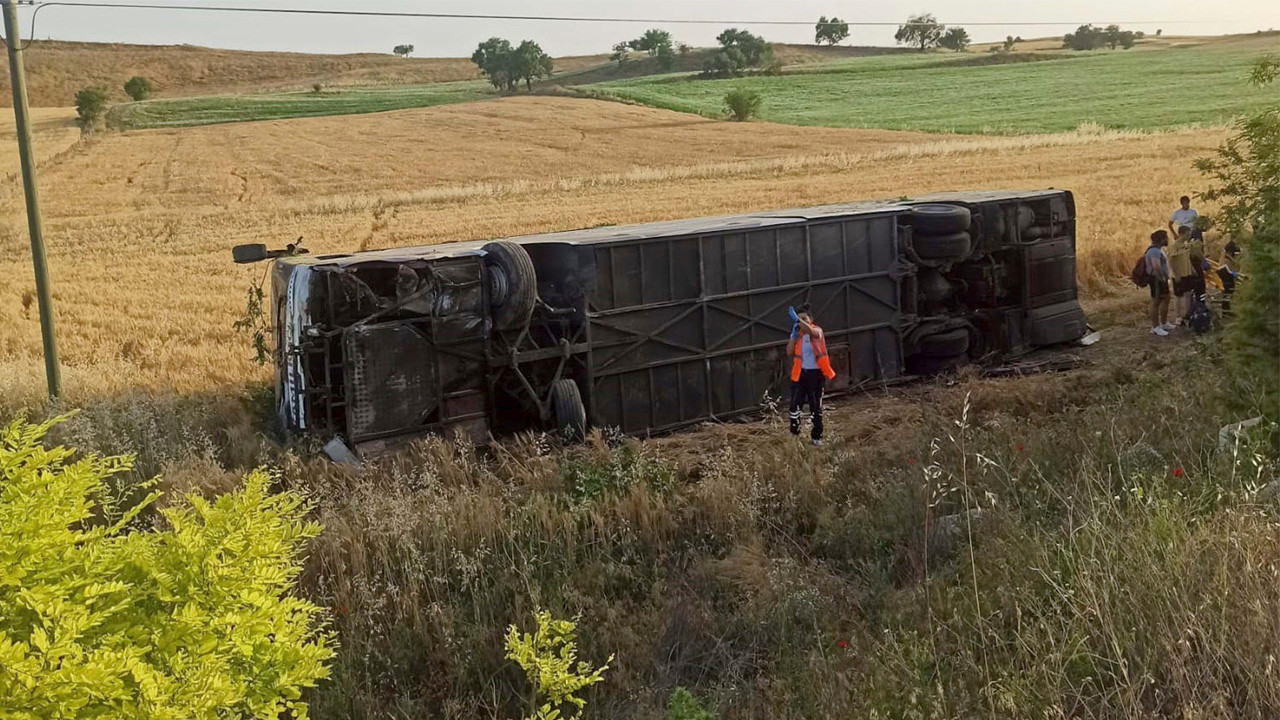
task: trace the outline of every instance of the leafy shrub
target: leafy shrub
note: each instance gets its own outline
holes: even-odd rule
[[[745,88],[736,88],[727,93],[724,100],[732,119],[736,121],[745,121],[757,116],[762,104],[762,98],[758,92]]]
[[[682,687],[678,687],[671,695],[668,701],[666,720],[715,720],[715,714],[705,709],[689,691]]]
[[[602,680],[612,656],[600,667],[593,670],[587,662],[577,661],[576,638],[576,622],[553,619],[549,612],[539,610],[535,612],[536,629],[534,633],[521,634],[514,625],[509,626],[506,639],[507,658],[516,662],[525,672],[529,682],[532,705],[529,720],[556,720],[576,717],[585,705],[585,701],[577,696],[578,692]],[[568,713],[561,712],[564,705],[570,706]]]
[[[75,449],[43,447],[42,440],[59,418],[36,426],[17,419],[0,431],[0,667],[0,718],[128,718],[307,717],[299,692],[327,675],[326,663],[333,654],[330,634],[321,628],[319,607],[289,595],[297,576],[300,546],[319,532],[319,526],[301,521],[305,510],[300,496],[268,493],[269,476],[259,471],[246,476],[244,488],[211,502],[194,497],[155,512],[147,510],[160,494],[152,492],[141,502],[122,509],[108,490],[107,479],[130,470],[131,458],[88,455],[75,459]]]
[[[673,483],[672,473],[669,469],[642,451],[644,446],[634,442],[629,442],[610,449],[602,456],[569,459],[564,466],[564,489],[567,496],[576,503],[588,502],[639,485],[660,495],[670,489]]]
[[[124,85],[124,91],[135,101],[140,101],[149,97],[153,90],[153,85],[149,79],[141,76],[134,76],[127,81]]]
[[[77,92],[75,96],[75,105],[77,113],[77,123],[84,130],[91,130],[100,124],[109,102],[109,97],[105,89],[94,87],[87,87]]]
[[[1280,169],[1280,109],[1272,108],[1237,122],[1237,132],[1218,148],[1216,157],[1198,159],[1195,166],[1214,181],[1214,186],[1200,197],[1220,202],[1220,209],[1213,221],[1230,235],[1239,238],[1244,249],[1241,270],[1247,276],[1233,304],[1236,314],[1227,330],[1227,369],[1232,379],[1231,402],[1242,412],[1260,412],[1274,424],[1280,421],[1280,361],[1275,348],[1280,345]],[[1280,72],[1280,56],[1269,55],[1257,59],[1250,71],[1249,82],[1259,88],[1273,83]]]
[[[318,94],[322,93],[324,89],[322,83],[314,83],[312,87],[313,93]]]
[[[1280,225],[1271,225],[1245,239],[1242,269],[1248,273],[1248,278],[1241,283],[1232,303],[1234,314],[1226,330],[1226,362],[1228,373],[1232,380],[1230,403],[1246,416],[1261,413],[1273,425],[1280,424],[1280,337]]]

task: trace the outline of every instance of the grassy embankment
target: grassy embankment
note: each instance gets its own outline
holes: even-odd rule
[[[1276,469],[1248,443],[1218,448],[1221,380],[1214,344],[1172,337],[1151,348],[1135,310],[1094,309],[1108,336],[1081,371],[1046,376],[924,385],[846,399],[830,407],[828,447],[817,450],[786,438],[782,416],[650,442],[595,440],[584,448],[558,448],[537,437],[510,441],[487,455],[434,439],[356,472],[262,440],[249,414],[232,397],[95,403],[59,432],[78,447],[140,453],[138,478],[161,473],[166,491],[216,492],[235,486],[242,470],[263,462],[278,468],[280,485],[307,492],[326,531],[311,546],[302,592],[329,608],[342,645],[332,678],[311,696],[315,718],[517,717],[522,695],[520,673],[503,657],[502,631],[510,623],[525,623],[535,605],[580,620],[582,657],[594,661],[616,654],[606,681],[590,691],[587,718],[657,718],[673,687],[688,687],[721,718],[991,717],[1274,717],[1280,708],[1275,612],[1280,603],[1280,517],[1274,497],[1257,491]]]
[[[388,53],[332,54],[233,50],[184,45],[149,45],[36,40],[27,45],[25,56],[30,103],[39,107],[70,107],[76,92],[85,87],[102,87],[114,101],[127,102],[122,84],[135,75],[146,77],[154,84],[154,97],[165,98],[198,95],[306,90],[316,83],[329,87],[368,85],[414,85],[477,79],[481,76],[469,58],[401,58]],[[568,70],[601,64],[606,55],[555,58],[557,69]],[[8,106],[11,100],[6,56],[0,54],[0,106]]]
[[[1280,36],[1274,33],[1159,49],[1059,54],[1043,61],[980,65],[972,63],[989,56],[950,58],[944,55],[886,56],[827,63],[783,75],[711,80],[688,76],[652,76],[597,84],[586,88],[599,94],[683,112],[722,118],[724,94],[734,86],[757,90],[764,97],[761,119],[789,124],[973,133],[1063,132],[1089,122],[1110,128],[1153,129],[1179,125],[1220,123],[1280,100],[1280,89],[1252,93],[1245,84],[1247,65],[1261,53],[1280,47]]]

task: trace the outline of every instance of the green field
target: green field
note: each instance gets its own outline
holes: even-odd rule
[[[207,96],[134,102],[112,107],[108,119],[109,126],[121,129],[194,126],[221,123],[377,112],[472,101],[492,97],[490,86],[485,81],[458,81],[408,86],[362,86],[325,89],[318,93],[310,91]]]
[[[668,109],[714,117],[724,116],[723,97],[731,87],[752,87],[764,97],[761,119],[790,124],[974,133],[1026,133],[1066,131],[1088,122],[1110,127],[1152,129],[1188,124],[1217,123],[1280,100],[1280,88],[1253,90],[1244,81],[1249,62],[1269,50],[1280,50],[1280,35],[1269,35],[1164,49],[1070,53],[1046,61],[972,66],[973,54],[949,63],[946,55],[886,56],[839,61],[780,75],[708,81],[691,75],[646,77],[591,85],[597,93]]]

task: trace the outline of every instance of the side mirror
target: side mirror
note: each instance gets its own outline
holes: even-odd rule
[[[240,264],[245,264],[257,262],[266,259],[270,257],[265,244],[259,243],[245,244],[233,246],[232,253],[234,262]]]

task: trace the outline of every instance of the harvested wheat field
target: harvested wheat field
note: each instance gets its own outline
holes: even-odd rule
[[[75,121],[77,117],[73,108],[32,108],[31,113],[32,134],[37,163],[41,165],[55,161],[81,139],[81,132]],[[0,154],[0,176],[11,182],[17,178],[20,171],[19,158],[17,152],[15,125],[12,113],[0,113],[0,145],[7,150]]]
[[[1201,182],[1189,165],[1221,141],[1226,131],[1208,128],[1155,133],[1089,130],[1046,136],[982,137],[725,123],[654,109],[568,98],[524,97],[364,116],[308,119],[102,135],[61,154],[42,168],[41,180],[67,394],[71,401],[133,389],[200,391],[267,378],[267,371],[253,364],[247,341],[232,331],[232,322],[244,312],[246,290],[264,268],[232,265],[229,250],[236,243],[262,242],[278,247],[300,236],[314,253],[441,242],[957,189],[1066,187],[1076,193],[1079,217],[1079,273],[1082,285],[1096,295],[1125,273],[1151,229],[1162,225],[1175,198]],[[0,335],[0,395],[16,405],[39,397],[43,388],[40,342],[19,184],[11,180],[3,190],[4,225],[0,228],[0,324],[12,330]]]

